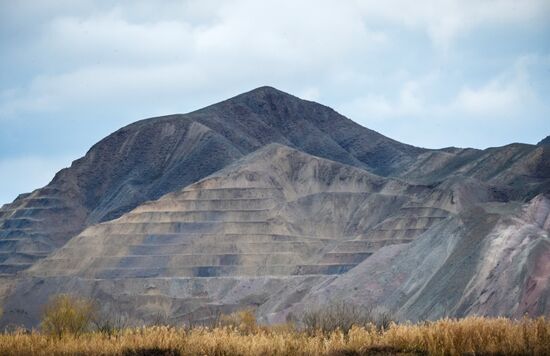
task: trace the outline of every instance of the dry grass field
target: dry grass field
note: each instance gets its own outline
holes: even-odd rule
[[[108,333],[96,331],[79,334],[64,334],[60,336],[43,332],[15,332],[0,334],[0,355],[232,355],[406,355],[410,354],[451,355],[550,355],[550,322],[544,318],[532,319],[525,318],[517,321],[501,318],[470,317],[458,320],[446,319],[416,324],[392,324],[385,330],[371,326],[353,327],[346,333],[339,330],[328,332],[300,331],[289,325],[266,327],[257,325],[251,319],[241,318],[243,322],[233,322],[213,328],[202,327],[184,328],[157,326],[138,328],[128,328]]]

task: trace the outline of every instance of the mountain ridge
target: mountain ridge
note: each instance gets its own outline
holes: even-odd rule
[[[66,291],[77,283],[83,291],[100,291],[107,300],[116,300],[118,294],[134,290],[137,298],[145,301],[163,294],[167,315],[179,315],[176,310],[187,310],[186,314],[173,321],[185,321],[189,313],[197,313],[196,299],[173,295],[166,288],[182,283],[194,283],[195,279],[208,278],[214,286],[220,278],[244,286],[257,284],[260,280],[272,287],[265,289],[256,287],[238,296],[238,306],[247,306],[252,295],[263,295],[262,301],[286,283],[313,286],[335,274],[344,273],[384,246],[410,242],[418,235],[413,228],[404,235],[401,227],[404,215],[413,224],[427,228],[445,217],[449,213],[438,208],[443,201],[450,201],[448,193],[443,200],[428,187],[410,185],[400,179],[377,176],[359,168],[314,156],[280,144],[269,144],[222,169],[181,190],[169,193],[157,200],[145,203],[117,219],[90,226],[52,254],[21,274],[20,280],[6,304],[9,310],[20,310],[25,305],[38,305],[37,297],[51,294],[53,290]],[[224,296],[212,291],[204,291],[204,304],[200,307],[214,313],[219,306],[229,312],[233,306],[224,306]],[[393,220],[385,215],[416,201],[423,202],[423,208],[414,210]],[[172,286],[157,287],[153,297],[141,290],[144,281],[153,285],[166,278],[173,280]],[[7,316],[11,322],[24,322],[31,325],[37,321],[13,314]],[[137,316],[147,320],[156,311],[143,305]],[[109,287],[114,281],[124,281],[124,289]],[[438,217],[418,218],[435,212]],[[98,286],[89,285],[92,279]],[[140,307],[131,303],[130,308]]]
[[[185,115],[173,115],[147,119],[123,127],[92,146],[85,156],[74,161],[71,166],[58,172],[47,186],[23,196],[0,209],[0,238],[13,239],[11,251],[35,251],[38,243],[42,255],[30,253],[22,259],[0,263],[0,274],[12,274],[31,265],[33,261],[56,249],[87,226],[94,223],[114,219],[145,201],[159,198],[164,194],[192,183],[220,169],[239,158],[271,142],[279,142],[315,155],[360,167],[366,168],[367,162],[381,162],[380,157],[391,155],[394,161],[384,160],[380,169],[384,171],[404,160],[413,159],[406,151],[412,146],[403,145],[356,124],[327,107],[300,99],[270,87],[262,87]],[[356,154],[352,148],[374,136],[377,146],[367,147]],[[323,130],[316,127],[317,120],[324,120]],[[64,226],[46,221],[67,221]],[[339,143],[349,145],[348,150]]]
[[[405,319],[428,319],[451,315],[515,313],[549,314],[549,296],[547,199],[550,188],[550,145],[513,144],[482,150],[466,148],[426,149],[403,144],[359,125],[326,106],[301,99],[270,87],[262,87],[189,113],[145,119],[119,129],[90,148],[87,154],[56,174],[48,185],[18,198],[0,209],[0,299],[5,297],[8,312],[1,323],[22,322],[32,327],[37,322],[39,304],[55,293],[74,290],[130,312],[145,322],[160,310],[180,322],[194,317],[206,319],[217,311],[229,312],[241,307],[256,306],[261,321],[281,322],[289,312],[299,312],[304,304],[326,302],[333,295],[353,301],[369,301],[392,310]],[[498,298],[484,294],[498,289],[519,291]],[[493,254],[513,262],[502,265],[491,264]],[[500,236],[508,236],[507,249],[501,250]],[[36,304],[24,316],[15,312]],[[204,299],[193,299],[195,287]],[[145,292],[144,283],[156,286]],[[230,297],[219,293],[228,289]],[[365,286],[353,285],[362,280]]]

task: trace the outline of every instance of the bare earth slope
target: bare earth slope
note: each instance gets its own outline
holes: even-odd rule
[[[301,149],[305,152],[355,166],[367,168],[376,173],[388,174],[405,162],[412,160],[425,150],[399,143],[355,123],[323,105],[303,100],[269,87],[263,87],[189,114],[168,116],[140,121],[119,130],[94,145],[84,157],[73,162],[71,167],[60,171],[48,185],[29,194],[23,194],[12,203],[0,208],[0,275],[10,276],[50,253],[91,224],[116,218],[145,201],[156,199],[167,193],[186,186],[222,168],[239,158],[269,143],[276,142]]]
[[[4,322],[36,325],[40,303],[54,293],[75,291],[101,300],[102,307],[131,313],[137,320],[152,320],[160,313],[172,322],[190,322],[212,318],[219,311],[229,311],[247,306],[259,307],[259,316],[270,322],[283,320],[289,311],[299,311],[302,306],[334,300],[347,300],[362,304],[369,302],[397,311],[405,318],[426,318],[473,313],[547,313],[548,200],[542,196],[536,198],[522,212],[520,203],[491,203],[502,195],[493,187],[475,182],[448,182],[437,186],[413,185],[400,180],[381,177],[351,166],[315,157],[282,145],[271,144],[204,179],[181,190],[140,206],[117,219],[89,227],[49,257],[37,263],[22,276],[7,301]],[[496,293],[501,287],[517,293]],[[499,264],[508,258],[512,262]]]
[[[192,113],[143,120],[122,128],[92,147],[85,156],[57,174],[50,184],[0,208],[0,298],[6,296],[2,325],[13,322],[36,326],[42,304],[54,293],[71,292],[96,297],[104,307],[129,312],[136,320],[151,321],[161,315],[174,322],[210,319],[217,313],[254,305],[263,321],[283,321],[288,312],[300,312],[307,305],[341,300],[362,304],[374,304],[395,311],[402,319],[419,319],[472,314],[503,315],[549,315],[550,248],[549,241],[550,145],[515,144],[483,150],[451,148],[431,151],[402,144],[356,124],[327,107],[300,99],[266,86]]]
[[[99,298],[105,306],[111,301],[120,309],[131,311],[138,317],[149,320],[161,311],[176,321],[207,318],[219,309],[226,310],[248,305],[261,306],[284,289],[305,290],[332,275],[344,273],[384,246],[411,242],[421,232],[453,213],[455,203],[447,211],[439,206],[451,199],[452,193],[374,175],[354,167],[312,156],[282,145],[271,144],[216,173],[182,190],[167,195],[158,200],[144,204],[117,219],[89,227],[47,258],[37,263],[20,277],[20,282],[6,304],[6,320],[31,325],[36,322],[38,310],[28,307],[47,299],[48,294],[75,290]],[[286,309],[295,296],[272,310]]]
[[[425,183],[432,182],[439,182],[451,178],[462,180],[466,178],[471,178],[500,187],[502,191],[506,193],[506,199],[515,200],[528,200],[541,193],[550,192],[550,145],[543,145],[511,144],[501,147],[489,148],[483,151],[471,149],[455,149],[432,151],[423,153],[415,160],[396,174],[406,179]]]
[[[275,142],[299,149],[307,153],[366,169],[381,176],[397,176],[422,184],[437,184],[451,177],[471,177],[498,187],[503,194],[502,199],[525,200],[550,190],[550,145],[512,145],[484,150],[460,149],[425,150],[397,142],[359,125],[323,105],[303,100],[269,87],[263,87],[192,113],[143,120],[122,128],[94,145],[84,157],[74,162],[71,167],[60,171],[46,187],[21,195],[15,201],[0,208],[0,276],[12,276],[50,253],[91,224],[116,218],[142,203],[188,185],[222,168],[239,158],[267,144]]]
[[[303,305],[322,304],[332,300],[345,300],[349,302],[382,306],[394,312],[403,319],[421,320],[438,318],[446,316],[482,315],[520,317],[526,314],[533,316],[550,314],[550,245],[548,217],[550,210],[550,198],[541,195],[526,204],[483,203],[447,220],[427,231],[413,242],[407,245],[397,245],[379,251],[352,270],[305,297],[300,304],[294,306],[295,311],[303,309]]]

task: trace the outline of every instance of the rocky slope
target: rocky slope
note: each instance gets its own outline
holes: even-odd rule
[[[486,256],[494,257],[496,250],[479,246],[502,236],[492,231],[496,212],[515,213],[521,203],[487,203],[500,198],[493,187],[480,184],[468,186],[463,182],[431,186],[410,184],[398,179],[381,177],[351,166],[315,157],[282,145],[271,144],[192,185],[140,206],[117,219],[89,227],[50,256],[36,264],[21,276],[7,301],[5,322],[33,325],[37,322],[38,306],[52,294],[73,291],[101,300],[104,308],[130,313],[138,320],[152,320],[160,313],[172,322],[195,322],[214,317],[218,311],[226,312],[247,306],[258,307],[260,316],[269,322],[283,320],[289,311],[299,312],[301,306],[338,300],[367,301],[399,311],[409,319],[464,314],[458,299],[469,296],[462,289],[475,275],[479,280],[476,291],[493,294],[499,283],[490,291],[479,271],[494,268],[478,262]],[[539,231],[548,225],[547,202],[541,195],[524,214],[538,228],[527,246],[520,243],[523,232],[510,247],[497,245],[500,251],[512,251],[519,256],[512,269],[508,264],[496,274],[510,276],[510,268],[517,274],[508,280],[507,288],[536,277],[521,270],[532,266],[544,279],[546,251],[534,246],[547,243],[548,237]],[[536,295],[548,296],[548,285],[538,284],[533,305],[519,307],[521,311],[547,312]],[[497,305],[507,309],[515,300],[506,295]],[[371,278],[384,273],[384,282],[373,285]],[[416,300],[428,301],[428,306],[415,304]],[[543,260],[531,256],[537,250]],[[467,299],[466,305],[473,308],[472,299]]]
[[[464,149],[452,149],[426,152],[420,155],[400,172],[396,172],[397,175],[409,180],[427,183],[452,179],[457,180],[463,180],[470,178],[499,187],[508,200],[528,200],[541,193],[550,192],[550,187],[548,177],[550,177],[550,146],[544,145],[511,144],[506,146],[482,150]]]
[[[43,304],[53,293],[70,292],[97,298],[104,308],[130,313],[136,321],[151,321],[161,315],[171,322],[188,322],[212,318],[218,313],[253,305],[264,322],[283,321],[289,312],[297,313],[311,305],[342,301],[388,308],[404,320],[475,314],[519,316],[523,314],[549,315],[550,250],[549,241],[550,146],[515,144],[483,150],[451,148],[431,151],[402,144],[356,124],[327,107],[300,99],[266,86],[192,113],[149,119],[124,127],[93,146],[85,156],[57,174],[48,186],[22,196],[0,209],[0,297],[5,296],[5,314],[0,324],[17,323],[36,325]]]
[[[302,310],[304,305],[323,304],[333,300],[345,300],[353,303],[375,305],[392,311],[403,319],[421,320],[438,318],[445,316],[482,315],[520,317],[526,314],[533,316],[550,314],[550,242],[548,224],[550,198],[540,195],[527,204],[484,203],[449,219],[434,227],[408,245],[398,245],[381,250],[350,271],[304,297],[302,301],[291,308],[296,312]]]
[[[549,145],[550,143],[550,136],[548,136],[546,137],[537,143],[537,145]]]
[[[263,87],[192,113],[155,118],[137,122],[119,130],[94,145],[84,157],[73,162],[71,167],[60,171],[48,185],[29,194],[23,194],[12,203],[0,208],[0,275],[11,275],[30,266],[36,261],[61,246],[70,238],[92,224],[116,218],[143,202],[156,199],[167,193],[186,186],[222,168],[239,158],[272,142],[284,144],[318,156],[370,170],[375,173],[388,174],[426,150],[399,143],[355,123],[323,105],[303,100],[269,87]]]
[[[450,196],[425,186],[410,185],[402,181],[380,177],[354,167],[315,157],[282,145],[270,144],[216,173],[182,190],[166,195],[157,201],[146,203],[117,219],[90,227],[47,258],[37,263],[24,274],[19,285],[6,305],[8,310],[23,310],[24,306],[35,305],[53,292],[73,290],[76,282],[79,290],[94,295],[100,293],[102,300],[118,300],[130,292],[133,302],[128,302],[127,310],[140,310],[139,317],[145,319],[152,318],[159,309],[176,321],[207,317],[223,306],[223,310],[233,307],[262,304],[270,293],[289,285],[312,285],[330,275],[345,273],[383,246],[411,242],[418,234],[452,213],[437,207]],[[36,313],[30,313],[29,319],[15,312],[11,316],[10,322],[36,323]],[[237,301],[226,303],[224,292],[237,286],[242,290],[234,295]],[[205,285],[191,295],[183,290],[197,284]],[[116,287],[114,283],[123,283],[123,288]]]

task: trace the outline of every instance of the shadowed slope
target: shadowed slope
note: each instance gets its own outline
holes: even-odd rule
[[[207,318],[214,310],[262,304],[283,288],[308,288],[332,275],[348,271],[383,246],[406,243],[414,239],[415,234],[399,234],[404,225],[416,224],[426,229],[451,212],[431,207],[441,200],[431,187],[413,186],[399,180],[384,178],[354,167],[309,155],[282,145],[270,144],[206,178],[179,191],[168,194],[158,200],[143,204],[118,219],[91,226],[47,258],[37,263],[24,274],[6,306],[10,310],[27,309],[29,305],[37,305],[51,293],[77,288],[81,293],[95,295],[103,302],[111,301],[132,311],[143,304],[137,315],[149,320],[160,306],[177,321],[192,317]],[[27,316],[7,312],[6,317],[11,321],[34,323],[38,311],[29,310]],[[190,284],[202,285],[199,298],[173,292]],[[381,225],[387,230],[398,233],[369,234]],[[155,285],[153,289],[143,290],[143,285]],[[349,242],[357,244],[350,250]],[[440,215],[434,217],[434,208]],[[397,211],[400,219],[393,218]]]
[[[402,171],[395,174],[405,179],[426,183],[438,182],[448,179],[463,180],[470,178],[499,187],[504,194],[503,198],[511,200],[521,200],[526,201],[541,193],[550,193],[550,145],[543,145],[511,144],[502,147],[490,148],[485,150],[463,149],[457,149],[433,151],[422,153],[414,162],[404,166]]]
[[[548,136],[546,137],[537,143],[537,145],[550,145],[550,136]]]
[[[154,199],[192,183],[222,168],[239,158],[270,143],[280,143],[314,155],[365,169],[382,176],[397,176],[424,184],[436,185],[449,178],[471,177],[496,187],[501,194],[500,200],[524,200],[550,190],[550,146],[514,145],[484,150],[461,149],[426,150],[397,142],[355,123],[323,105],[303,100],[269,87],[262,87],[222,102],[188,114],[167,116],[143,120],[122,128],[94,145],[84,157],[73,162],[72,167],[59,171],[50,184],[29,194],[24,194],[0,209],[0,275],[9,276],[28,267],[62,245],[70,238],[91,224],[116,218],[146,201]]]
[[[140,130],[120,130],[93,146],[85,157],[74,162],[72,166],[59,172],[48,186],[21,197],[12,203],[4,206],[0,211],[0,248],[3,254],[11,256],[0,264],[0,273],[10,273],[30,265],[35,260],[64,244],[66,240],[78,233],[88,224],[113,218],[130,209],[140,202],[151,199],[201,178],[205,175],[215,171],[242,155],[220,135],[202,125],[187,119],[181,119],[177,124],[165,125],[153,124]],[[30,257],[26,261],[14,261],[14,256],[25,253]]]
[[[237,159],[271,142],[277,142],[298,148],[315,155],[360,167],[367,167],[374,172],[387,173],[403,162],[409,161],[423,150],[399,143],[354,123],[331,109],[319,104],[303,100],[269,87],[263,87],[189,114],[168,116],[139,121],[117,131],[94,145],[84,157],[73,162],[70,168],[61,170],[46,187],[24,195],[0,209],[0,274],[9,275],[25,268],[57,248],[88,225],[116,218],[145,201],[156,199],[163,195],[192,183],[220,169]]]
[[[377,199],[377,209],[394,208],[410,200],[407,194],[408,185],[399,181],[386,179],[356,168],[311,156],[278,144],[270,144],[222,170],[180,191],[169,194],[156,201],[143,204],[120,218],[88,228],[47,259],[33,267],[28,273],[41,276],[72,275],[94,278],[163,277],[198,277],[257,275],[331,274],[345,271],[365,258],[361,253],[349,262],[329,261],[324,264],[321,258],[324,250],[361,234],[372,225],[382,221],[383,215],[365,221],[363,214],[351,218],[351,212],[365,205],[363,213],[367,213],[374,204],[366,204],[369,200]],[[418,187],[418,191],[428,194],[428,188]]]
[[[212,318],[214,312],[256,305],[264,321],[281,321],[293,304],[327,299],[332,294],[366,303],[382,303],[401,312],[406,319],[477,313],[548,313],[548,232],[545,194],[550,188],[550,146],[516,144],[484,150],[450,148],[430,151],[399,143],[360,126],[324,106],[299,99],[267,86],[192,113],[143,120],[123,128],[93,146],[85,156],[57,174],[48,186],[22,196],[0,210],[0,295],[9,294],[6,320],[35,325],[41,304],[51,294],[69,290],[88,295],[149,320],[161,311],[175,321]],[[521,203],[532,200],[528,213],[521,215]]]
[[[429,229],[410,244],[393,246],[381,249],[370,258],[346,274],[338,277],[331,283],[305,297],[302,303],[309,305],[334,300],[382,306],[397,313],[403,319],[416,320],[441,318],[447,316],[459,317],[472,314],[498,316],[520,317],[527,313],[531,316],[550,314],[550,226],[549,221],[550,199],[540,194],[527,204],[509,203],[487,203],[479,204]],[[293,308],[301,309],[300,304]]]

